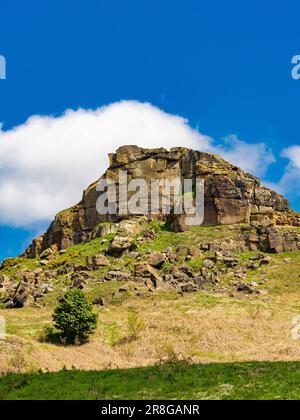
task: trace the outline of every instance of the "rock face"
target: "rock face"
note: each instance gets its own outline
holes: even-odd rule
[[[300,234],[292,230],[283,230],[275,225],[274,221],[265,221],[263,222],[252,222],[251,225],[246,225],[236,228],[237,235],[235,239],[218,239],[212,240],[208,243],[202,244],[202,251],[206,251],[236,253],[251,251],[260,251],[264,253],[278,254],[284,252],[288,253],[300,250]]]
[[[18,273],[19,281],[16,283],[9,282],[7,285],[6,296],[4,302],[7,308],[12,308],[35,307],[39,305],[36,302],[42,295],[53,292],[54,288],[51,282],[53,279],[48,272],[46,272],[41,269],[37,269],[34,271],[26,270]]]
[[[110,155],[110,166],[102,178],[108,178],[115,181],[118,186],[120,171],[128,171],[128,181],[142,177],[150,188],[151,179],[167,179],[171,181],[179,177],[183,179],[204,179],[204,188],[205,196],[203,225],[208,226],[213,225],[249,223],[255,221],[272,220],[276,223],[283,225],[287,224],[300,226],[300,221],[299,217],[289,212],[289,205],[287,200],[282,196],[260,185],[260,181],[255,177],[244,172],[240,169],[215,155],[183,148],[174,148],[169,151],[164,149],[143,149],[136,146],[120,147],[115,154]],[[98,226],[104,222],[119,222],[128,224],[130,217],[114,215],[99,215],[96,209],[96,203],[100,194],[96,189],[97,181],[84,191],[82,201],[73,207],[58,214],[44,235],[34,240],[32,244],[24,254],[28,257],[38,257],[46,250],[65,249],[75,244],[87,242],[96,237],[107,235],[111,231],[115,233],[115,226]],[[121,233],[114,241],[111,248],[111,255],[116,255],[131,245]],[[173,229],[177,231],[186,229],[185,216],[173,216],[170,222]],[[284,247],[280,238],[275,233],[269,235],[270,246],[276,249]],[[163,214],[159,214],[154,217],[162,220],[166,218]],[[119,197],[117,193],[117,205],[119,205]],[[133,237],[137,232],[132,232]],[[150,197],[146,198],[150,203]]]

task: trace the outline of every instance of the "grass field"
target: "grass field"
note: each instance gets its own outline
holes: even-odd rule
[[[104,307],[93,307],[100,317],[97,330],[89,342],[81,346],[66,346],[61,343],[47,342],[45,335],[45,326],[51,325],[53,311],[59,296],[70,287],[68,279],[58,275],[53,293],[46,295],[40,302],[40,308],[6,309],[0,306],[0,315],[6,319],[7,333],[6,340],[0,340],[0,398],[77,398],[81,399],[110,398],[189,398],[193,399],[246,398],[289,398],[300,399],[299,383],[300,373],[300,341],[293,336],[294,321],[300,314],[300,252],[292,254],[271,255],[271,264],[247,272],[246,282],[256,281],[264,293],[252,295],[237,292],[228,295],[228,286],[233,278],[230,274],[222,276],[217,288],[181,295],[163,284],[153,293],[145,286],[135,282],[128,283],[113,281],[102,283],[96,279],[104,274],[101,270],[94,272],[95,278],[87,284],[85,291],[91,300],[100,297],[105,299]],[[192,238],[184,233],[171,235],[168,231],[162,230],[154,241],[140,247],[139,252],[163,250],[170,242],[173,247],[195,244],[202,239],[235,235],[235,230],[215,228],[192,232]],[[99,249],[99,240],[74,247],[58,257],[60,263],[70,260],[81,264],[87,256],[92,255]],[[9,266],[3,271],[8,275],[15,275],[25,265],[32,269],[37,267],[37,261],[20,259],[18,264]],[[115,262],[114,269],[131,269],[135,260],[126,255]],[[195,273],[201,268],[203,256],[177,262],[187,264]],[[255,252],[238,254],[241,263],[248,263]],[[189,364],[177,364],[178,360],[188,360]],[[162,364],[170,360],[175,360],[175,364]],[[132,313],[137,317],[134,325]],[[125,286],[127,291],[118,291]],[[138,328],[135,335],[131,333]]]
[[[9,375],[0,379],[0,399],[46,399],[61,400],[65,399],[96,400],[106,399],[110,400],[119,399],[176,399],[227,400],[300,400],[300,363],[258,363],[225,364],[191,365],[184,363],[166,364],[152,367],[123,370],[89,371],[62,371],[55,373],[24,375],[17,374]]]
[[[288,255],[272,256],[273,262],[270,266],[261,268],[259,272],[249,272],[249,281],[267,277],[269,281],[262,287],[268,291],[267,298],[263,295],[259,296],[238,295],[230,297],[218,291],[214,293],[202,292],[180,296],[173,290],[158,290],[153,294],[142,297],[136,297],[136,284],[130,284],[127,293],[116,293],[123,283],[115,281],[92,285],[86,289],[90,297],[104,296],[108,302],[106,306],[94,309],[99,313],[99,324],[96,333],[89,342],[83,346],[66,346],[45,342],[43,334],[44,326],[51,324],[53,303],[41,308],[27,308],[10,310],[0,309],[0,315],[6,318],[8,339],[0,341],[0,373],[19,372],[23,373],[35,371],[59,371],[65,367],[70,370],[73,366],[78,370],[99,370],[115,368],[131,368],[154,365],[162,359],[168,358],[168,353],[173,352],[187,358],[192,359],[193,363],[227,363],[252,361],[289,362],[296,362],[300,360],[300,342],[291,336],[292,320],[300,314],[300,253],[290,255],[292,262],[288,264],[283,261]],[[143,323],[137,339],[129,340],[131,326],[128,321],[128,316],[134,312]],[[113,299],[109,297],[115,292]]]

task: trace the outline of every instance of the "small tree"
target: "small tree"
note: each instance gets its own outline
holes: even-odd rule
[[[72,344],[86,341],[95,330],[97,326],[97,315],[93,313],[93,308],[91,304],[83,291],[79,289],[70,289],[65,295],[56,308],[53,315],[53,319],[55,326],[61,333],[61,337],[66,340],[67,343]]]

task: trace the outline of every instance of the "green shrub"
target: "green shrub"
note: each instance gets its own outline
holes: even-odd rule
[[[88,300],[84,292],[79,289],[70,289],[65,295],[56,308],[53,315],[53,319],[56,328],[60,331],[62,339],[65,339],[68,344],[82,343],[88,339],[90,335],[94,332],[97,326],[97,315],[93,313],[93,309],[92,305]]]
[[[128,315],[127,323],[127,327],[129,336],[128,338],[133,341],[138,339],[140,335],[140,334],[145,327],[145,323],[144,323],[143,319],[140,318],[138,314],[134,312],[130,312]]]

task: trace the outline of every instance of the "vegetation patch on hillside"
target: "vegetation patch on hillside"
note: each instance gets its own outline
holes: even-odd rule
[[[225,364],[195,365],[183,361],[158,365],[153,367],[123,370],[108,370],[100,372],[92,371],[62,371],[54,373],[23,375],[9,375],[0,379],[0,399],[20,400],[25,399],[55,400],[76,399],[84,400],[147,399],[164,399],[235,400],[295,400],[300,398],[300,363],[247,363]]]

